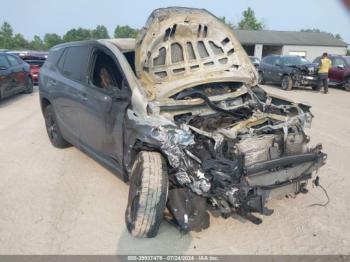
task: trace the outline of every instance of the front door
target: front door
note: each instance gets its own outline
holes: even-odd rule
[[[86,87],[83,93],[85,99],[81,106],[81,119],[80,123],[81,127],[80,138],[82,144],[104,158],[115,161],[122,166],[123,154],[123,133],[125,112],[130,100],[130,90],[127,82],[119,67],[118,61],[111,52],[102,48],[94,48],[91,58],[91,62],[89,86]]]
[[[13,93],[17,93],[23,91],[26,87],[26,80],[27,74],[25,70],[23,61],[18,60],[21,58],[18,58],[12,55],[7,55],[7,57],[11,66],[11,75],[13,82],[14,86],[13,89]]]

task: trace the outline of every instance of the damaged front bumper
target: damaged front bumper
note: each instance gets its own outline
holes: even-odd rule
[[[308,147],[309,138],[304,132],[304,128],[311,125],[312,116],[308,106],[294,103],[284,100],[267,96],[261,89],[243,87],[234,93],[226,94],[224,103],[214,96],[209,99],[204,94],[193,96],[186,107],[185,100],[174,100],[171,105],[172,110],[178,101],[183,105],[176,113],[173,121],[158,112],[155,116],[139,116],[128,110],[128,128],[134,131],[131,140],[136,141],[137,150],[155,150],[161,152],[167,160],[170,185],[167,205],[169,212],[168,220],[178,226],[182,231],[201,230],[209,225],[208,210],[225,218],[238,214],[257,224],[261,223],[260,219],[254,216],[255,212],[269,216],[273,211],[268,208],[266,204],[271,199],[308,192],[305,188],[313,173],[326,163],[327,156],[322,150],[321,144],[313,148]],[[163,109],[165,115],[172,111]],[[200,105],[204,101],[208,106]]]

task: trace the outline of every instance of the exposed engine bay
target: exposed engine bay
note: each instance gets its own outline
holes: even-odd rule
[[[306,185],[315,170],[325,164],[326,154],[321,152],[321,144],[313,148],[308,147],[309,138],[303,130],[311,125],[312,116],[307,105],[293,103],[276,97],[270,97],[258,86],[250,87],[237,83],[212,83],[194,87],[175,94],[166,101],[154,101],[149,103],[150,116],[141,119],[129,111],[129,118],[134,121],[135,131],[142,132],[137,135],[140,147],[158,149],[167,159],[170,184],[168,199],[168,208],[170,212],[170,220],[183,230],[201,230],[209,225],[207,208],[226,218],[236,213],[257,224],[261,223],[260,219],[251,213],[257,212],[268,216],[274,211],[266,208],[266,202],[270,199],[307,192]]]

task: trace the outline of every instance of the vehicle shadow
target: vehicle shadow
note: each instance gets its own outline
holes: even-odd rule
[[[305,86],[303,87],[292,87],[294,88],[290,91],[284,91],[287,93],[293,91],[304,91],[312,93],[318,93],[322,91],[322,89],[320,90],[313,90],[311,86]],[[262,87],[267,86],[273,87],[283,91],[283,90],[280,85],[272,84],[268,83],[270,84],[267,84],[261,85]]]
[[[4,108],[11,105],[12,104],[22,100],[29,96],[33,96],[37,91],[38,93],[38,88],[35,86],[33,89],[33,93],[30,94],[20,93],[7,97],[3,99],[0,99],[0,108]]]
[[[193,248],[191,244],[193,239],[191,233],[183,234],[178,231],[178,229],[171,225],[163,219],[158,234],[155,238],[135,238],[125,229],[118,241],[116,253],[118,255],[128,254],[129,255],[136,255],[159,254],[164,254],[168,255],[175,254],[180,254],[189,253],[185,252]]]

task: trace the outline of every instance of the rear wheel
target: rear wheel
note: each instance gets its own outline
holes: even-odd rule
[[[168,189],[168,185],[167,168],[164,159],[160,153],[156,152],[141,151],[138,155],[133,165],[129,191],[128,203],[125,215],[125,220],[128,231],[135,237],[145,237],[150,238],[156,236],[163,217],[163,213],[166,205]]]
[[[293,82],[290,76],[286,75],[284,76],[283,76],[281,84],[282,89],[285,90],[289,91],[292,90],[293,86]]]
[[[349,77],[345,79],[344,88],[346,91],[350,92],[350,77]]]
[[[24,92],[27,94],[29,94],[33,92],[33,82],[31,78],[32,77],[28,77],[26,83],[26,88]]]
[[[57,122],[54,110],[51,104],[50,104],[45,107],[44,112],[45,123],[46,127],[47,133],[52,144],[54,146],[58,148],[65,148],[70,146],[70,145],[63,137],[61,133],[57,124]]]

